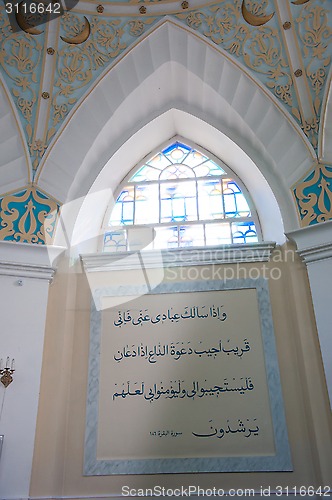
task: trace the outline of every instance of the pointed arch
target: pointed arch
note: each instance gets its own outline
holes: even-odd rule
[[[331,67],[328,77],[327,81],[322,105],[321,118],[320,132],[319,139],[319,157],[322,163],[332,164],[332,97],[332,69]]]
[[[119,188],[116,194],[116,200],[105,213],[104,228],[105,233],[102,249],[114,252],[131,250],[137,247],[139,241],[146,247],[148,238],[153,248],[171,248],[242,243],[256,243],[261,240],[261,234],[259,220],[249,194],[239,178],[231,171],[230,167],[213,156],[208,152],[180,137],[171,140],[149,155],[132,169]]]
[[[290,188],[302,174],[308,170],[312,161],[310,147],[295,123],[278,105],[275,99],[228,54],[204,40],[201,36],[166,18],[160,25],[155,27],[106,74],[80,104],[46,157],[46,162],[39,178],[39,183],[42,188],[65,202],[86,195],[106,167],[125,145],[133,150],[127,152],[128,160],[120,163],[109,173],[108,186],[113,191],[131,167],[150,151],[167,139],[177,134],[183,135],[206,147],[215,155],[220,148],[217,141],[226,137],[241,150],[245,152],[251,166],[264,185],[271,187],[261,196],[267,200],[273,192],[281,211],[286,230],[298,228],[298,219]],[[179,115],[182,121],[192,122],[187,134],[180,130]],[[207,133],[200,128],[204,122],[216,139],[212,145]],[[154,121],[154,127],[148,127]]]

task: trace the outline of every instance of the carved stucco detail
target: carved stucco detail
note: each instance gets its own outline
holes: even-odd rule
[[[0,63],[3,75],[20,115],[32,158],[34,157],[34,152],[32,146],[34,139],[33,139],[37,105],[39,96],[39,90],[44,37],[42,34],[37,37],[23,32],[16,33],[12,33],[8,17],[5,12],[3,7],[0,8],[0,41],[1,45],[0,58]]]
[[[59,204],[40,191],[33,186],[29,186],[16,193],[6,195],[0,199],[0,240],[9,240],[21,242],[42,244],[51,243],[59,209]]]
[[[258,28],[251,26],[245,22],[241,14],[241,8],[242,0],[236,0],[232,3],[225,3],[185,14],[177,14],[178,18],[184,20],[189,27],[198,31],[231,54],[241,60],[274,94],[290,110],[296,103],[293,87],[293,81],[291,76],[288,62],[284,53],[279,30],[275,20],[271,19],[269,25],[265,25]],[[259,4],[250,0],[246,0],[246,6],[256,15],[265,15],[269,2],[265,0]]]
[[[317,148],[320,116],[325,83],[331,63],[331,57],[328,49],[331,44],[332,38],[332,12],[331,7],[326,0],[318,0],[315,2],[310,2],[301,7],[300,13],[297,6],[292,6],[295,21],[294,25],[300,42],[301,52],[301,56],[304,63],[306,75],[312,98],[314,115],[311,119],[301,122],[302,129],[315,148]],[[298,120],[298,110],[294,109],[293,113]]]
[[[309,175],[297,184],[293,191],[299,211],[302,226],[306,226],[326,221],[332,219],[332,167],[317,163]]]

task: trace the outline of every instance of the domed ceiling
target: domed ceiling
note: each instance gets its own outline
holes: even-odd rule
[[[332,48],[332,0],[258,0],[210,1],[206,0],[112,1],[105,0],[101,3],[87,0],[79,0],[50,21],[38,25],[35,17],[24,14],[24,2],[1,5],[0,20],[2,85],[0,89],[1,99],[0,123],[1,131],[0,148],[1,202],[0,217],[0,238],[33,243],[45,243],[47,234],[52,236],[57,211],[64,200],[53,199],[52,194],[43,192],[37,185],[48,151],[80,101],[96,84],[103,74],[165,18],[172,20],[224,51],[270,94],[286,116],[296,125],[308,144],[312,158],[312,169],[292,187],[292,195],[298,208],[300,224],[304,226],[321,222],[332,218],[331,165],[324,157],[324,141],[331,125],[327,118],[330,105],[330,72]],[[5,11],[14,8],[11,16]]]

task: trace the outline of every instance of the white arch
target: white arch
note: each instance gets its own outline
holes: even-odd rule
[[[319,158],[322,163],[332,164],[332,68],[331,68],[328,76],[323,100],[322,104],[321,117],[320,131],[319,140]]]
[[[20,189],[31,181],[30,170],[31,172],[28,150],[19,118],[14,104],[11,99],[10,94],[2,76],[0,76],[0,158],[1,194],[14,191]]]
[[[128,161],[118,161],[109,174],[109,186],[112,190],[139,160],[162,142],[177,134],[183,135],[220,157],[217,140],[223,142],[226,136],[252,159],[257,176],[269,184],[279,204],[286,230],[298,228],[298,219],[290,188],[312,165],[312,148],[290,116],[283,110],[269,92],[261,86],[234,60],[227,53],[209,44],[198,35],[167,19],[153,30],[136,46],[125,55],[99,82],[79,106],[49,153],[39,179],[40,187],[65,202],[87,194],[98,177],[110,159],[122,157],[122,148],[131,149],[124,155]],[[242,173],[232,164],[231,159],[221,155],[239,175],[252,193],[251,185],[246,179],[250,170]],[[181,126],[179,121],[175,122],[176,113],[165,113],[171,110],[182,110]],[[184,115],[188,126],[183,131]],[[210,126],[203,132],[203,123]],[[212,135],[215,142],[211,143]]]

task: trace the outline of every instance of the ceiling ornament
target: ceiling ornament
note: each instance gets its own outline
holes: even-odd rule
[[[197,11],[193,11],[187,14],[177,14],[178,19],[184,19],[189,27],[196,30],[234,56],[238,58],[249,70],[254,72],[255,76],[267,86],[289,111],[294,107],[298,107],[288,60],[284,50],[282,37],[276,19],[271,19],[270,25],[257,27],[249,25],[243,21],[241,13],[241,5],[239,1],[232,3],[224,3]],[[269,4],[268,0],[263,0],[259,5],[259,9],[254,6],[258,5],[251,0],[246,0],[252,9],[256,8],[255,14],[266,18],[265,10]]]
[[[47,31],[38,33],[29,31],[31,26],[22,25],[25,29],[21,32],[13,34],[4,7],[0,5],[0,38],[1,44],[0,61],[3,76],[20,116],[30,153],[33,170],[35,174],[42,159],[54,136],[79,100],[124,51],[139,40],[150,27],[164,16],[165,12],[150,15],[157,3],[174,6],[169,14],[199,33],[245,66],[277,99],[284,108],[297,122],[312,145],[317,151],[321,111],[327,79],[331,65],[332,47],[332,11],[329,0],[286,0],[289,15],[287,27],[293,31],[297,45],[298,66],[291,68],[285,30],[278,15],[273,15],[279,5],[271,0],[227,0],[208,5],[191,7],[185,10],[177,2],[143,2],[133,0],[111,3],[114,14],[110,15],[109,11],[82,14],[75,11],[78,6],[55,21],[59,28],[59,35],[52,42],[53,56],[50,65],[52,72],[49,86],[43,87],[43,62],[48,56],[49,42],[46,38]],[[300,211],[305,209],[310,188],[317,197],[317,217],[312,219],[306,215],[300,215],[303,225],[317,221],[319,214],[328,218],[329,208],[326,204],[329,199],[330,186],[329,168],[322,166],[320,172],[324,198],[319,198],[317,183],[305,185],[304,199],[299,188],[297,202]],[[312,113],[304,113],[301,106],[303,99],[296,90],[296,85],[302,82],[305,86]],[[43,128],[38,123],[39,102],[48,107]],[[139,15],[137,3],[148,4],[149,15]],[[121,4],[126,4],[129,14],[125,16],[116,12]],[[325,209],[319,212],[319,208],[318,199],[325,200]],[[296,79],[293,72],[301,68],[302,76]],[[41,99],[44,91],[49,92],[49,100]],[[35,135],[39,125],[40,136]]]
[[[311,0],[296,0],[291,2],[293,3],[291,4],[298,5],[302,5],[309,2]]]
[[[36,122],[38,98],[39,99],[42,60],[45,36],[43,32],[37,37],[25,32],[12,33],[8,17],[2,8],[0,18],[0,41],[2,49],[0,53],[0,62],[3,77],[11,93],[14,102],[21,118],[21,122],[26,135],[27,142],[32,158],[34,153],[31,150]]]
[[[94,16],[89,19],[90,35],[84,45],[59,44],[58,55],[54,84],[49,130],[56,131],[72,108],[87,89],[90,83],[95,80],[108,65],[133,42],[139,38],[152,23],[156,21],[155,17],[142,18],[132,17],[126,19]],[[86,23],[82,27],[82,21],[80,17],[71,12],[64,15],[61,20],[61,31],[65,34],[60,37],[64,42],[71,38],[73,33],[82,32]]]
[[[26,2],[22,1],[18,5],[17,11],[15,11],[15,15],[16,21],[21,30],[28,34],[33,35],[38,35],[44,32],[40,30],[30,24],[27,20],[27,16],[25,12],[24,12],[22,8],[22,4]]]
[[[293,190],[293,194],[295,198],[299,211],[302,226],[306,226],[326,221],[332,219],[332,167],[317,163],[309,175],[297,184]]]
[[[18,192],[4,196],[0,201],[0,240],[8,240],[28,243],[47,244],[51,243],[59,210],[59,204],[34,186],[27,186]]]
[[[29,143],[29,149],[31,157],[33,171],[34,170],[35,172],[44,154],[47,149],[49,140],[43,141],[39,139],[35,139],[30,142]]]
[[[73,44],[75,45],[84,43],[88,38],[90,34],[91,29],[90,24],[88,19],[84,16],[85,23],[82,31],[74,36],[72,37],[66,37],[60,36],[61,39],[65,42],[69,44]]]
[[[320,1],[307,3],[300,8],[298,6],[292,7],[294,19],[294,25],[301,50],[301,57],[305,71],[305,74],[311,96],[313,113],[312,117],[303,118],[297,108],[292,109],[292,113],[299,122],[303,131],[316,150],[318,145],[318,138],[321,108],[324,95],[325,85],[331,64],[332,20],[332,9],[324,7],[325,1]]]
[[[241,12],[244,19],[247,23],[253,26],[261,26],[267,23],[274,16],[274,12],[268,15],[260,16],[254,14],[248,10],[245,4],[245,0],[242,0]]]

